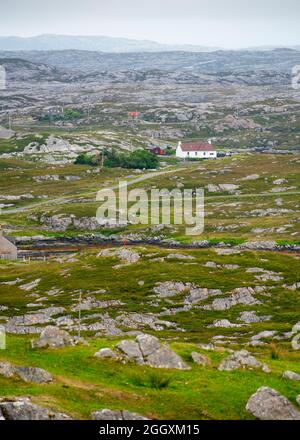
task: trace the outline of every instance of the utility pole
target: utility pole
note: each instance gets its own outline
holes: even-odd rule
[[[8,126],[10,131],[12,126],[11,123],[11,116],[9,110],[8,112]]]
[[[81,311],[82,295],[82,290],[80,290],[79,293],[79,314],[78,318],[79,322],[78,335],[79,340],[81,337]]]

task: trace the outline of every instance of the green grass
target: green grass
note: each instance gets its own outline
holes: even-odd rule
[[[270,374],[249,371],[219,372],[216,367],[226,355],[225,351],[205,352],[199,349],[198,343],[208,343],[215,335],[236,336],[235,344],[227,346],[236,350],[244,347],[250,336],[265,330],[278,330],[279,334],[290,331],[299,318],[299,291],[292,291],[282,288],[283,283],[291,284],[300,279],[300,269],[298,261],[294,256],[270,252],[249,252],[228,256],[217,255],[213,250],[199,250],[183,251],[196,259],[181,266],[182,270],[178,271],[179,263],[175,260],[166,260],[157,264],[150,255],[155,253],[157,258],[166,256],[170,251],[152,247],[136,248],[143,256],[139,263],[118,269],[112,267],[119,261],[114,258],[96,258],[96,250],[77,254],[78,262],[60,263],[54,260],[43,262],[0,262],[0,282],[21,278],[23,283],[42,277],[37,290],[41,296],[47,296],[47,291],[54,287],[61,289],[59,296],[46,298],[43,302],[45,306],[56,305],[67,307],[67,314],[76,317],[76,313],[68,311],[75,302],[78,289],[83,289],[83,298],[92,295],[99,299],[120,299],[125,305],[105,310],[112,318],[124,312],[161,312],[160,318],[172,321],[185,331],[170,329],[155,332],[147,327],[143,330],[168,341],[174,350],[193,368],[189,371],[157,370],[146,367],[95,358],[94,353],[102,347],[113,347],[121,338],[93,338],[91,333],[83,333],[89,342],[89,346],[79,346],[55,350],[32,350],[29,341],[37,336],[7,336],[7,349],[0,352],[0,360],[9,360],[15,364],[41,367],[51,372],[55,378],[55,383],[48,385],[38,385],[26,384],[18,380],[0,378],[1,396],[30,395],[38,403],[64,411],[78,418],[89,418],[91,412],[100,408],[127,409],[138,412],[152,418],[165,419],[248,419],[252,417],[244,410],[247,400],[261,386],[271,386],[294,402],[300,391],[299,383],[281,379],[282,372],[288,369],[300,373],[299,365],[300,353],[293,352],[288,341],[275,341],[262,347],[248,348],[257,357],[268,364],[272,370]],[[248,267],[259,267],[281,273],[285,280],[278,283],[263,283],[273,286],[270,297],[257,295],[263,304],[255,306],[237,306],[222,312],[194,309],[174,315],[163,315],[164,307],[170,308],[180,306],[183,298],[179,295],[172,298],[173,304],[157,299],[158,307],[151,306],[154,283],[169,280],[191,282],[201,287],[222,289],[224,295],[237,287],[260,285],[253,275],[245,272]],[[27,303],[34,300],[16,286],[0,285],[0,304],[9,306],[6,316],[28,313]],[[272,315],[272,320],[235,329],[221,329],[209,327],[215,319],[227,319],[236,323],[240,312],[246,310],[256,310],[259,315]],[[191,351],[199,351],[211,357],[211,367],[201,367],[191,363]],[[227,263],[238,264],[240,269],[232,271],[221,268],[211,269],[203,266],[206,261],[215,261],[219,266]],[[96,311],[82,312],[83,319],[88,318],[88,322],[95,322],[90,316]],[[106,289],[106,293],[92,293],[100,289]],[[143,286],[138,284],[139,279],[145,281]],[[66,269],[70,276],[64,277]]]
[[[70,311],[78,299],[78,289],[82,290],[83,299],[92,295],[98,300],[119,299],[125,305],[82,312],[84,323],[96,322],[93,313],[107,313],[113,319],[123,313],[156,313],[159,319],[174,322],[178,327],[156,331],[146,326],[137,330],[153,334],[166,341],[193,368],[189,371],[157,370],[146,367],[95,358],[94,353],[102,347],[114,347],[121,338],[94,337],[94,332],[83,333],[90,345],[54,350],[32,350],[30,344],[31,336],[7,335],[7,350],[0,351],[0,358],[20,365],[37,366],[49,371],[55,376],[55,383],[48,385],[27,384],[19,380],[0,377],[1,396],[30,395],[38,403],[69,413],[77,418],[89,418],[92,411],[103,408],[128,409],[152,418],[167,419],[252,419],[245,409],[246,401],[261,386],[271,386],[294,402],[300,391],[299,383],[282,379],[283,370],[291,370],[299,373],[300,352],[293,351],[289,340],[265,340],[266,345],[254,348],[247,345],[251,336],[265,330],[276,330],[279,335],[289,331],[300,320],[299,289],[293,291],[283,287],[300,281],[299,255],[292,253],[244,251],[233,255],[219,255],[212,249],[177,251],[195,258],[181,261],[165,258],[176,251],[152,246],[131,247],[141,254],[139,263],[115,269],[119,259],[96,257],[101,247],[75,253],[76,261],[58,260],[54,257],[45,261],[0,261],[0,304],[9,308],[0,314],[9,317],[28,313],[27,304],[36,300],[16,285],[10,286],[1,283],[21,278],[23,284],[41,277],[36,293],[45,298],[42,302],[44,306],[63,306],[71,317],[76,318],[78,313]],[[241,194],[206,193],[206,217],[204,234],[194,237],[186,236],[183,225],[171,231],[165,227],[163,234],[184,244],[199,240],[208,240],[213,246],[221,242],[233,246],[249,241],[273,240],[282,245],[299,244],[300,231],[299,214],[299,155],[287,156],[240,155],[233,158],[195,164],[179,164],[185,169],[137,184],[134,188],[176,188],[180,181],[186,188],[205,187],[210,183],[234,183],[240,185]],[[114,185],[121,179],[133,174],[120,170],[105,170],[100,175],[86,174],[87,167],[70,165],[53,167],[40,163],[15,159],[2,159],[0,163],[0,178],[1,194],[19,195],[32,191],[36,199],[16,203],[17,208],[38,202],[41,195],[48,195],[44,205],[16,214],[2,214],[1,223],[5,223],[14,235],[77,236],[91,231],[68,230],[64,232],[47,229],[39,222],[28,218],[28,214],[74,214],[79,217],[95,215],[97,204],[91,201],[80,203],[79,198],[92,198],[100,187]],[[213,289],[221,289],[225,296],[238,287],[268,286],[269,296],[256,294],[262,304],[253,306],[238,305],[226,311],[215,311],[196,308],[171,315],[165,311],[183,306],[184,294],[167,299],[153,297],[153,288],[157,282],[179,281]],[[268,373],[246,371],[221,372],[216,368],[227,353],[223,350],[206,352],[198,344],[210,342],[212,338],[220,335],[234,338],[231,344],[221,344],[227,349],[247,348],[258,358],[267,363],[273,372]],[[240,312],[254,310],[259,315],[271,315],[271,320],[237,328],[216,328],[211,326],[215,320],[226,319],[237,324]],[[109,236],[113,234],[138,233],[150,238],[158,233],[142,225],[131,225],[126,228],[100,231]],[[262,282],[246,271],[250,266],[280,273],[284,280]],[[81,181],[69,182],[63,180],[38,184],[32,178],[42,174],[80,175]],[[211,360],[210,367],[201,367],[191,363],[191,351],[198,351],[209,356]],[[294,190],[276,194],[269,191],[274,187],[273,181],[284,176],[289,182],[283,186],[295,186]],[[277,215],[260,217],[251,213],[254,209],[281,208],[290,210]],[[260,174],[258,181],[239,180],[250,174]],[[53,288],[61,289],[59,296],[50,296],[46,293]],[[214,261],[219,267],[213,269],[205,266],[208,261]],[[240,265],[236,270],[225,269],[224,264]],[[258,228],[268,228],[269,232],[252,232]],[[65,197],[61,204],[55,204],[53,199]],[[282,201],[281,207],[275,203],[279,197]],[[200,305],[210,304],[212,300],[208,299]],[[94,293],[104,288],[105,293]],[[288,225],[283,232],[277,230]]]
[[[29,344],[29,339],[25,337],[8,337],[8,351],[0,353],[0,359],[6,359],[18,364],[43,367],[54,375],[55,379],[54,383],[49,385],[30,385],[17,380],[0,378],[1,396],[31,395],[36,402],[64,411],[78,418],[89,418],[92,411],[103,408],[126,409],[138,412],[152,418],[165,419],[252,419],[244,409],[248,398],[261,386],[269,386],[276,389],[294,402],[296,397],[300,392],[300,385],[280,378],[280,371],[291,367],[300,373],[299,367],[295,369],[295,362],[299,362],[299,355],[291,357],[287,352],[284,361],[273,360],[264,358],[274,371],[270,374],[246,371],[220,372],[215,368],[225,354],[214,355],[212,367],[204,367],[193,366],[191,371],[153,371],[148,367],[121,364],[113,361],[102,361],[92,356],[99,347],[112,345],[103,340],[93,340],[88,347],[79,347],[56,350],[31,350]],[[186,350],[192,350],[192,346],[181,344],[174,347],[183,357]]]

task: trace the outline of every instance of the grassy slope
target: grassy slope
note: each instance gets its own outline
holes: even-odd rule
[[[175,302],[171,305],[161,300],[158,307],[152,307],[152,288],[157,281],[175,280],[195,283],[199,286],[222,289],[225,293],[237,287],[261,285],[252,274],[245,274],[246,267],[260,267],[282,273],[284,281],[263,283],[276,286],[270,298],[257,295],[263,302],[262,306],[249,307],[237,306],[227,311],[221,312],[194,310],[164,317],[176,323],[187,331],[166,330],[159,332],[145,331],[170,340],[171,345],[192,367],[191,371],[184,372],[157,370],[135,365],[125,365],[112,361],[95,359],[93,355],[99,348],[115,345],[119,339],[89,338],[90,345],[58,350],[31,350],[29,341],[33,337],[8,335],[7,350],[0,352],[0,359],[9,359],[17,364],[44,367],[56,377],[55,383],[46,386],[26,384],[16,380],[0,378],[1,395],[33,395],[36,401],[68,412],[76,417],[87,418],[92,410],[106,407],[133,410],[154,418],[232,419],[251,418],[245,411],[246,401],[259,386],[266,385],[273,387],[293,401],[300,392],[300,384],[281,379],[282,372],[289,369],[300,373],[299,365],[300,353],[291,351],[290,342],[274,342],[265,346],[249,349],[260,359],[265,361],[272,369],[272,374],[244,371],[220,372],[215,368],[226,354],[222,352],[205,352],[212,360],[212,366],[204,368],[197,366],[190,361],[190,351],[199,350],[197,343],[207,342],[215,335],[237,336],[236,345],[228,346],[236,349],[241,348],[251,335],[263,330],[289,331],[299,319],[299,291],[290,291],[282,287],[283,283],[291,284],[300,278],[299,260],[293,256],[266,252],[245,252],[239,255],[219,256],[213,251],[186,251],[185,253],[194,256],[196,264],[183,264],[171,259],[156,263],[150,254],[157,253],[156,257],[166,256],[170,252],[148,247],[138,250],[144,254],[140,263],[113,270],[117,260],[110,258],[95,258],[95,252],[85,252],[77,256],[78,261],[61,263],[55,261],[23,263],[1,262],[1,282],[21,277],[26,283],[41,276],[42,280],[37,290],[41,296],[47,296],[47,291],[53,287],[62,288],[62,293],[57,297],[50,297],[42,302],[45,306],[56,305],[71,306],[77,298],[71,297],[82,287],[84,297],[96,290],[105,288],[107,293],[94,295],[99,299],[120,299],[125,302],[122,311],[159,312],[166,306],[170,307],[180,305],[182,300],[179,296],[171,299]],[[255,310],[260,314],[272,314],[271,321],[235,329],[206,328],[216,319],[229,319],[235,323],[239,311]],[[16,286],[0,285],[1,304],[10,306],[7,314],[14,315],[28,312],[27,303],[34,300]],[[223,268],[212,269],[202,266],[207,261],[214,261],[220,264],[230,263],[241,265],[240,269],[231,272]],[[118,309],[114,308],[107,311],[113,317],[118,313]],[[96,311],[83,312],[83,319]],[[145,280],[144,286],[137,285],[139,280]]]

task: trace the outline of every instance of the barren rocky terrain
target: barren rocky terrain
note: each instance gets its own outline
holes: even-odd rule
[[[6,349],[0,351],[0,419],[64,420],[71,419],[120,420],[172,419],[214,420],[253,419],[300,420],[300,353],[298,345],[300,326],[300,212],[299,91],[291,86],[291,68],[300,62],[300,51],[281,49],[272,51],[217,51],[209,53],[170,52],[117,54],[82,51],[34,51],[0,52],[0,63],[7,70],[7,88],[0,91],[0,223],[4,232],[18,247],[18,260],[0,259],[0,326],[6,333]],[[127,180],[131,189],[144,189],[149,196],[153,189],[203,189],[205,197],[205,225],[203,233],[195,236],[186,235],[185,226],[174,224],[172,204],[170,224],[137,224],[133,222],[97,221],[97,192],[106,187],[118,191],[119,180]],[[80,154],[94,159],[110,152],[128,154],[155,146],[167,148],[167,154],[159,157],[158,170],[112,167],[102,162],[74,163]],[[218,152],[217,160],[181,161],[175,158],[174,150],[179,140],[212,140]]]

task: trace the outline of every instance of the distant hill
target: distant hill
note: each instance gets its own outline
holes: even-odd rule
[[[262,71],[276,72],[290,76],[292,67],[300,63],[300,51],[288,49],[278,49],[271,51],[225,51],[203,52],[182,52],[178,51],[137,53],[108,53],[93,51],[75,50],[53,51],[0,51],[0,59],[22,59],[34,63],[45,65],[68,72],[79,72],[87,74],[93,72],[146,71],[156,69],[170,72],[179,71],[189,75],[198,74],[215,75],[223,72],[227,75],[238,75],[244,72],[253,72],[254,79]]]
[[[0,37],[0,50],[16,51],[20,50],[86,50],[91,51],[110,52],[116,53],[121,52],[146,52],[175,51],[182,50],[194,52],[209,52],[219,49],[195,45],[171,45],[145,40],[138,40],[123,38],[119,38],[103,36],[77,36],[55,35],[38,35],[40,36],[28,37],[27,38],[12,36]]]

